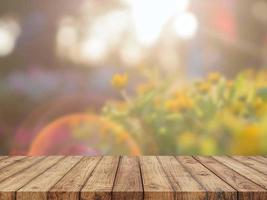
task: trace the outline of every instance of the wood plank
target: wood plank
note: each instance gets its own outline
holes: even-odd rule
[[[171,156],[159,156],[158,159],[160,162],[164,170],[174,189],[176,194],[175,195],[175,199],[178,200],[194,200],[196,199],[201,200],[205,200],[206,198],[206,194],[205,190],[191,175],[176,159],[175,157]]]
[[[246,165],[256,170],[265,174],[266,176],[267,174],[267,165],[257,161],[248,157],[240,156],[233,156],[231,157],[238,161],[245,164]]]
[[[195,158],[204,165],[210,170],[223,180],[233,187],[235,189],[238,191],[238,199],[241,200],[246,200],[253,199],[262,200],[267,199],[267,191],[239,174],[233,170],[228,167],[227,167],[213,158],[212,157],[208,157],[196,156]]]
[[[61,159],[62,159],[62,156],[55,156],[53,157],[48,157],[35,164],[20,172],[12,176],[0,183],[0,200],[11,200],[15,199],[15,194],[17,190],[18,190],[29,182],[36,177],[41,174],[56,163]]]
[[[17,191],[16,198],[18,200],[46,200],[48,195],[48,191],[70,170],[73,166],[79,162],[82,158],[81,156],[69,156],[62,159],[50,168],[40,175],[27,184]]]
[[[237,191],[230,186],[221,179],[217,177],[214,173],[209,170],[191,156],[178,156],[177,159],[190,173],[205,189],[206,191],[206,198],[210,200],[219,200],[217,199],[224,200],[236,200],[237,198]]]
[[[253,159],[259,162],[262,162],[263,164],[267,164],[267,158],[266,158],[262,156],[249,156],[249,158]]]
[[[23,156],[16,156],[8,157],[7,155],[6,159],[2,159],[0,162],[0,169],[1,169],[10,165],[16,162],[25,158],[27,157]]]
[[[134,200],[143,200],[143,190],[142,181],[139,164],[138,159],[137,157],[122,156],[118,169],[116,177],[112,194],[112,199],[125,200],[129,199]]]
[[[93,172],[91,176],[85,184],[81,191],[81,198],[84,200],[91,200],[95,199],[100,200],[110,200],[113,186],[120,158],[119,156],[104,156],[99,163]]]
[[[28,157],[25,159],[19,160],[15,163],[11,164],[13,165],[9,165],[6,167],[1,169],[0,172],[0,182],[3,181],[9,177],[27,168],[45,158],[43,157]]]
[[[267,176],[237,161],[229,157],[225,156],[214,156],[214,158],[225,165],[229,167],[238,173],[249,179],[255,183],[259,185],[265,189],[267,189]]]
[[[48,199],[55,200],[78,200],[79,198],[79,193],[81,189],[87,180],[98,163],[100,161],[101,157],[85,157],[76,165],[55,185],[51,188],[48,194]]]
[[[173,200],[175,197],[175,192],[172,187],[168,180],[167,176],[164,172],[160,164],[155,156],[143,156],[141,157],[140,158],[140,164],[143,181],[144,193],[144,200]]]

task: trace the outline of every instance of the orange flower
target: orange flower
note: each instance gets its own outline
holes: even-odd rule
[[[206,82],[203,82],[198,85],[198,90],[202,93],[208,93],[210,91],[211,87],[210,83]]]
[[[219,81],[221,77],[221,75],[217,72],[213,72],[215,73],[211,73],[208,75],[208,79],[211,83],[215,83]]]
[[[165,102],[165,107],[169,110],[173,112],[177,112],[186,110],[191,109],[194,105],[194,103],[192,99],[185,95],[180,95],[180,96],[174,99],[171,99]]]
[[[111,83],[113,87],[117,89],[121,89],[125,88],[128,83],[128,75],[126,74],[115,74],[112,78]]]

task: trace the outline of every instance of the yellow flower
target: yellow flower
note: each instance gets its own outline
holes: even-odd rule
[[[125,88],[128,83],[128,75],[126,74],[115,74],[112,78],[111,83],[114,88],[121,89]]]
[[[167,110],[175,112],[179,110],[179,106],[177,101],[172,99],[170,100],[168,100],[165,102],[165,106]]]
[[[257,115],[260,116],[266,112],[266,109],[264,108],[266,108],[264,104],[264,101],[261,99],[263,98],[257,97],[252,103],[254,109]]]
[[[201,142],[200,145],[200,151],[202,155],[214,155],[216,152],[217,146],[215,141],[211,139],[207,138]]]
[[[263,105],[264,103],[262,99],[263,98],[257,97],[253,103],[254,107],[256,110],[260,109]]]
[[[240,101],[237,101],[233,103],[229,108],[232,113],[237,114],[243,113],[245,106],[244,107],[244,102]]]
[[[196,134],[195,134],[191,132],[182,132],[184,133],[180,133],[182,134],[178,136],[177,141],[178,139],[178,144],[179,148],[183,149],[187,149],[190,150],[190,149],[195,147],[197,143],[197,138]]]
[[[210,91],[211,87],[210,83],[208,82],[203,82],[198,85],[198,90],[202,93],[206,93]]]
[[[193,100],[187,96],[181,96],[177,98],[177,100],[179,103],[180,109],[182,110],[189,109],[193,108],[194,104]]]
[[[246,126],[245,127],[239,134],[238,133],[233,144],[233,153],[237,154],[248,155],[252,155],[260,153],[261,151],[262,133],[259,127],[255,124],[250,124]]]
[[[233,84],[233,81],[229,80],[228,80],[226,84],[227,88],[232,88]]]
[[[184,111],[189,109],[193,108],[194,104],[193,100],[187,96],[185,95],[180,95],[180,96],[174,99],[171,99],[165,102],[165,106],[167,110],[174,112]]]
[[[221,77],[221,75],[219,73],[215,72],[214,73],[210,73],[208,76],[208,80],[212,83],[215,83],[219,81]]]
[[[172,94],[173,97],[175,98],[179,98],[185,96],[190,89],[190,88],[184,86],[183,88],[178,88],[178,90],[174,91]]]

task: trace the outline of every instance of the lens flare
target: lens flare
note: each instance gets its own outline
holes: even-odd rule
[[[120,154],[140,155],[140,151],[139,148],[132,137],[121,127],[108,119],[94,115],[80,114],[75,114],[63,117],[55,121],[43,128],[33,141],[30,148],[28,155],[43,155],[64,154],[68,155],[81,154],[85,155]]]

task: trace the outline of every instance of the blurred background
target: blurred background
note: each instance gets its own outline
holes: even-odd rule
[[[267,116],[265,98],[266,94],[265,85],[267,74],[264,70],[267,65],[267,2],[263,0],[130,0],[59,0],[55,1],[49,0],[10,0],[0,2],[0,154],[23,155],[76,154],[94,155],[99,154],[229,154],[267,154],[267,140],[265,124]],[[217,87],[202,83],[199,91],[194,91],[195,83],[207,79]],[[182,94],[175,101],[167,100],[172,98],[173,88]],[[150,106],[158,99],[158,108]],[[232,89],[225,88],[232,85]],[[258,114],[255,109],[262,112]]]

